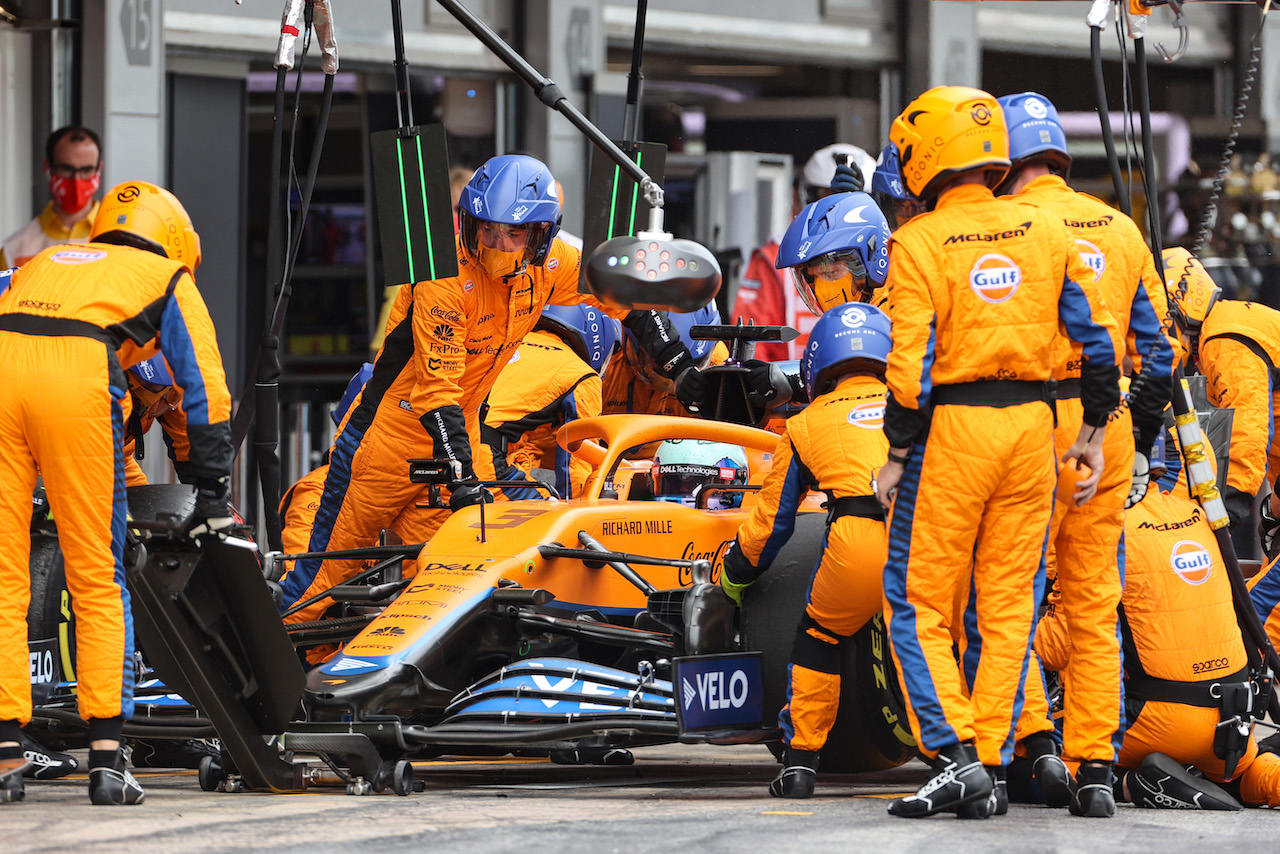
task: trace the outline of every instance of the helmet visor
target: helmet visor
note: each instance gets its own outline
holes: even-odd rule
[[[855,250],[842,250],[821,255],[790,268],[793,280],[802,299],[815,315],[820,315],[830,308],[856,300],[868,283],[868,276],[860,254]]]
[[[664,464],[657,461],[652,468],[655,496],[662,498],[673,498],[691,501],[697,489],[707,484],[732,484],[737,474],[737,470],[718,466],[683,463]]]

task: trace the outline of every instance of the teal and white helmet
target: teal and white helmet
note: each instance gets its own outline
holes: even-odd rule
[[[653,490],[656,499],[694,506],[698,489],[710,485],[746,485],[749,474],[745,449],[741,446],[707,440],[685,439],[671,439],[662,442],[654,455],[652,468]],[[712,497],[707,506],[711,509],[723,509],[740,506],[742,499],[742,493],[723,493]]]

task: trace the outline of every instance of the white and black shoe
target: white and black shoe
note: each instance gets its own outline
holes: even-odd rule
[[[1171,757],[1162,753],[1153,753],[1146,756],[1138,769],[1127,772],[1125,776],[1131,801],[1137,806],[1145,808],[1234,811],[1242,810],[1243,806],[1219,785],[1190,771]]]
[[[56,779],[79,770],[79,764],[75,758],[69,754],[51,750],[40,744],[23,731],[19,740],[20,747],[25,758],[30,764],[21,776],[32,779]]]
[[[1038,733],[1024,740],[1028,758],[1031,762],[1033,779],[1039,788],[1047,806],[1061,808],[1071,804],[1077,783],[1059,754],[1057,743],[1046,733]]]
[[[960,809],[971,804],[981,803],[985,806],[992,800],[995,789],[992,777],[979,759],[975,747],[970,742],[943,747],[934,766],[939,772],[914,794],[892,801],[888,807],[888,813],[899,817],[920,818],[951,810],[962,818],[985,818],[994,812],[995,804],[985,808]]]
[[[126,768],[122,751],[116,750],[114,763],[109,766],[95,766],[90,768],[89,779],[89,793],[92,803],[96,805],[131,805],[143,803],[146,794],[142,787]]]

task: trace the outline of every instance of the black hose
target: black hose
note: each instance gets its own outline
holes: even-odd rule
[[[1150,113],[1150,98],[1145,51],[1145,38],[1139,38],[1134,40],[1135,48],[1136,80],[1138,92],[1138,103],[1143,153],[1143,181],[1146,198],[1151,250],[1156,268],[1163,268],[1163,239],[1160,215],[1160,205]]]
[[[1110,121],[1101,51],[1101,27],[1091,27],[1091,54],[1096,98],[1101,127],[1102,136],[1113,183],[1118,208],[1128,216],[1131,212],[1131,204],[1123,182]]]

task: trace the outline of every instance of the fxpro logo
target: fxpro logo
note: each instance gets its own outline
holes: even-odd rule
[[[710,711],[742,708],[747,701],[749,690],[749,680],[744,670],[736,670],[726,678],[726,671],[711,671],[695,674],[696,685],[686,677],[682,680],[683,704],[687,711],[697,699],[701,711]]]
[[[1095,273],[1095,282],[1099,280],[1106,270],[1106,258],[1104,253],[1095,245],[1089,241],[1077,238],[1075,242],[1080,256]]]
[[[885,403],[880,402],[859,404],[848,413],[847,420],[852,425],[867,429],[882,429],[884,422]]]
[[[1173,571],[1187,584],[1197,586],[1206,582],[1211,576],[1213,561],[1209,552],[1202,543],[1191,540],[1185,540],[1176,542],[1173,548],[1170,560]]]
[[[991,304],[1003,303],[1014,295],[1021,283],[1021,270],[1011,259],[1004,255],[992,253],[981,256],[970,271],[969,278],[971,289],[982,299]]]

